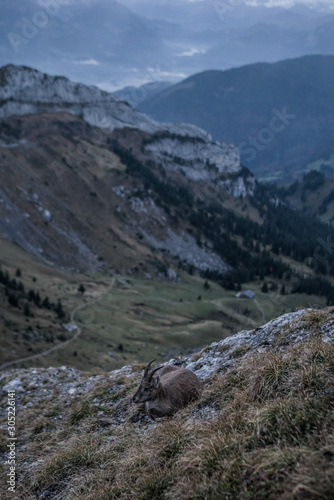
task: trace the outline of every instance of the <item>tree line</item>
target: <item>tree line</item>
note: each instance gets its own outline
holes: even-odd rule
[[[15,277],[11,277],[8,271],[4,271],[0,268],[0,284],[4,285],[4,290],[8,303],[12,306],[23,310],[26,317],[33,316],[31,309],[33,304],[37,307],[47,309],[55,312],[58,318],[62,319],[66,316],[60,299],[55,303],[50,301],[48,297],[41,298],[39,291],[32,289],[26,290],[21,280],[17,279],[21,277],[21,270],[18,268],[15,273]]]
[[[216,281],[228,289],[239,289],[241,284],[258,279],[263,280],[267,275],[282,280],[285,273],[293,273],[291,267],[280,259],[280,255],[290,257],[298,262],[306,262],[316,254],[319,245],[318,241],[334,237],[332,228],[319,222],[315,217],[305,217],[278,200],[276,194],[266,187],[257,184],[254,195],[250,200],[261,216],[262,223],[253,221],[246,217],[239,216],[219,203],[219,199],[212,201],[199,200],[188,186],[166,180],[163,167],[149,160],[145,164],[136,158],[132,152],[120,146],[118,142],[110,140],[110,148],[117,154],[132,176],[140,178],[146,190],[151,189],[155,194],[155,202],[163,208],[177,225],[183,217],[196,229],[198,242],[203,237],[213,243],[214,250],[232,268],[229,272],[222,274],[215,271],[205,271],[202,276]],[[302,278],[298,280],[299,286],[296,292],[325,296],[329,305],[334,304],[334,287],[325,277],[328,270],[330,275],[334,276],[334,255],[330,253],[324,259],[317,261],[317,278]],[[163,178],[159,177],[160,172]]]

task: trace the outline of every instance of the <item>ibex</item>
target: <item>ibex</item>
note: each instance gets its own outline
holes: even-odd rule
[[[137,391],[133,397],[133,402],[138,403],[145,403],[145,408],[147,415],[153,419],[159,417],[170,416],[193,400],[197,399],[201,393],[201,385],[198,379],[194,373],[187,369],[181,368],[174,366],[160,366],[154,369],[150,369],[150,365],[156,360],[153,360],[148,363]],[[153,378],[153,374],[161,369],[160,377]]]

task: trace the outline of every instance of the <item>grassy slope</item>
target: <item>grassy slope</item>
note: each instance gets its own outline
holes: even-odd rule
[[[282,297],[276,292],[262,295],[260,282],[245,284],[257,293],[256,301],[236,300],[233,293],[212,284],[209,292],[203,289],[204,280],[182,274],[181,284],[169,283],[158,279],[146,280],[138,278],[144,274],[133,274],[125,286],[112,280],[112,275],[71,274],[41,265],[34,257],[29,257],[17,247],[2,240],[1,264],[13,277],[18,266],[22,269],[22,281],[27,291],[31,286],[55,303],[60,297],[69,319],[69,313],[80,304],[88,304],[74,316],[83,331],[77,341],[43,359],[36,360],[24,366],[67,365],[81,368],[92,367],[112,369],[134,361],[186,352],[244,328],[251,328],[281,313],[309,304],[324,305],[324,299],[296,294]],[[112,186],[122,184],[131,191],[138,185],[138,179],[124,174],[124,167],[119,158],[106,147],[104,131],[99,133],[77,118],[64,114],[44,115],[42,124],[33,115],[9,120],[12,134],[28,138],[31,143],[43,144],[43,148],[30,148],[28,156],[25,148],[7,148],[3,169],[11,174],[6,182],[21,210],[30,214],[30,220],[36,220],[36,225],[47,237],[52,248],[60,248],[62,254],[67,252],[70,258],[67,262],[79,269],[79,252],[53,232],[53,224],[45,224],[33,201],[33,194],[38,192],[41,203],[51,211],[54,223],[66,230],[68,222],[117,274],[123,269],[143,269],[155,276],[158,264],[163,262],[163,256],[142,244],[136,235],[136,225],[129,231],[128,224],[133,215],[125,198],[123,215],[117,218],[114,212],[123,199],[113,194]],[[0,296],[6,303],[1,307],[2,351],[3,358],[0,363],[39,353],[71,336],[61,327],[61,323],[44,310],[33,307],[34,318],[25,318],[22,311],[7,305],[3,287],[0,287]],[[262,217],[249,201],[223,195],[221,203],[241,217],[247,217],[261,224]],[[134,130],[123,130],[116,133],[120,142],[139,154],[143,135]],[[281,258],[304,273],[313,273],[310,269],[283,256]],[[191,229],[187,220],[180,217],[178,228],[179,232]],[[31,339],[26,330],[30,328],[41,334],[42,339]],[[23,184],[29,196],[16,196],[16,189]],[[81,282],[87,290],[83,297],[76,291]],[[51,333],[55,342],[47,342],[43,333]],[[242,245],[242,237],[236,236],[236,240]],[[177,267],[177,261],[172,261],[172,267]],[[85,260],[80,265],[85,269]]]
[[[205,383],[201,399],[169,419],[161,419],[153,425],[145,420],[139,410],[133,408],[128,399],[134,392],[140,376],[138,372],[130,377],[120,374],[110,381],[108,374],[101,375],[93,390],[70,399],[55,387],[52,403],[39,401],[38,405],[22,409],[17,418],[20,456],[18,491],[19,497],[31,500],[39,498],[59,498],[63,500],[160,499],[267,499],[271,498],[296,499],[332,498],[334,486],[334,450],[332,405],[334,393],[334,346],[316,336],[324,321],[330,324],[332,310],[308,312],[305,318],[312,333],[309,339],[285,348],[284,353],[273,350],[265,354],[257,353],[236,362],[237,366],[226,374],[210,377]],[[289,334],[289,328],[282,333],[281,344],[284,336]],[[6,441],[2,440],[1,451],[5,451]],[[2,466],[2,474],[7,470]]]
[[[235,292],[225,290],[211,281],[209,290],[205,290],[203,278],[182,274],[180,283],[169,282],[156,278],[149,280],[133,276],[118,277],[86,274],[70,274],[47,267],[25,253],[18,247],[2,240],[1,266],[13,275],[19,266],[22,271],[22,280],[26,289],[32,287],[39,290],[42,297],[46,295],[54,302],[60,297],[69,322],[69,312],[79,305],[86,304],[85,308],[75,313],[74,320],[81,329],[81,334],[76,341],[47,356],[14,366],[54,366],[67,365],[82,369],[95,368],[111,370],[136,361],[143,362],[151,358],[164,359],[197,349],[211,342],[219,340],[242,329],[251,329],[274,317],[302,306],[323,306],[326,302],[318,297],[299,294],[280,295],[278,291],[261,293],[262,282],[249,283],[247,287],[256,293],[256,300],[236,299]],[[35,317],[26,319],[22,311],[3,303],[0,318],[3,342],[2,363],[41,352],[73,336],[62,328],[62,321],[57,320],[46,311],[32,306]],[[42,339],[31,342],[23,336],[29,327],[41,333],[54,332],[55,342],[47,342]],[[87,290],[83,296],[77,290],[81,282]],[[14,331],[20,332],[18,336],[13,335]],[[36,277],[36,282],[32,282],[32,277]]]
[[[334,217],[334,202],[332,201],[327,205],[327,209],[325,213],[319,213],[319,208],[322,203],[334,188],[334,179],[326,179],[325,184],[313,192],[309,190],[305,191],[303,197],[303,183],[299,184],[298,188],[294,194],[286,197],[286,199],[291,205],[291,206],[304,213],[315,215],[323,223],[333,225]]]

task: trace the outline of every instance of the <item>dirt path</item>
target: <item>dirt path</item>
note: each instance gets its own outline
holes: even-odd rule
[[[60,344],[40,353],[36,354],[30,356],[7,362],[1,365],[0,366],[0,370],[6,368],[11,365],[24,362],[29,361],[43,357],[48,355],[57,350],[65,347],[76,340],[79,336],[81,334],[81,330],[74,320],[75,313],[80,310],[86,307],[90,306],[99,300],[107,292],[103,292],[98,299],[88,303],[84,303],[77,306],[71,311],[70,316],[70,323],[76,330],[75,335],[70,339],[65,341]],[[115,279],[113,279],[109,288],[108,287],[108,291],[111,290],[115,282]]]
[[[266,318],[265,313],[263,309],[256,299],[254,299],[254,303],[255,303],[262,316],[262,320],[263,324],[266,323]]]

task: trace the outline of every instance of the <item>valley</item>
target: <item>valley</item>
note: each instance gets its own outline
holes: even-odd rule
[[[1,312],[0,319],[2,346],[0,366],[24,358],[23,362],[13,366],[72,366],[80,369],[109,370],[131,363],[156,358],[160,360],[193,352],[210,343],[244,329],[254,328],[277,315],[310,305],[321,307],[334,302],[334,259],[329,244],[334,230],[327,224],[332,207],[329,199],[322,223],[318,217],[318,209],[307,214],[289,207],[304,191],[304,201],[316,195],[313,179],[307,179],[290,194],[263,186],[241,165],[238,150],[230,144],[214,141],[202,130],[192,126],[163,124],[152,121],[115,97],[91,88],[24,68],[7,67],[3,72],[0,149]],[[331,192],[318,172],[319,189],[325,189],[319,209]],[[236,298],[236,293],[248,290],[255,292],[254,299]],[[26,81],[23,91],[14,83]]]
[[[15,368],[58,366],[66,365],[83,370],[113,370],[129,364],[155,358],[162,361],[171,357],[194,352],[208,344],[217,341],[241,330],[254,328],[282,313],[289,312],[306,304],[321,307],[325,305],[325,300],[316,296],[307,296],[300,294],[281,295],[275,287],[280,285],[279,280],[270,280],[268,293],[261,292],[262,282],[258,281],[246,284],[255,294],[255,300],[235,297],[235,292],[226,290],[214,282],[182,272],[177,283],[156,277],[148,279],[138,275],[119,275],[95,273],[73,273],[50,268],[2,238],[0,268],[13,275],[18,267],[21,271],[21,279],[25,289],[35,289],[42,297],[47,296],[52,303],[61,299],[65,316],[59,319],[46,310],[24,300],[20,301],[19,308],[8,305],[4,292],[4,288],[0,283],[0,319],[2,344],[0,365],[6,365],[6,369]],[[70,314],[74,310],[73,322],[82,330],[74,342],[66,343],[77,334],[77,330],[69,331],[63,327],[70,324]],[[19,363],[14,360],[39,354],[57,347],[52,353]],[[29,303],[31,315],[27,317],[24,313],[24,303]],[[81,284],[84,288],[84,293],[78,291]]]

